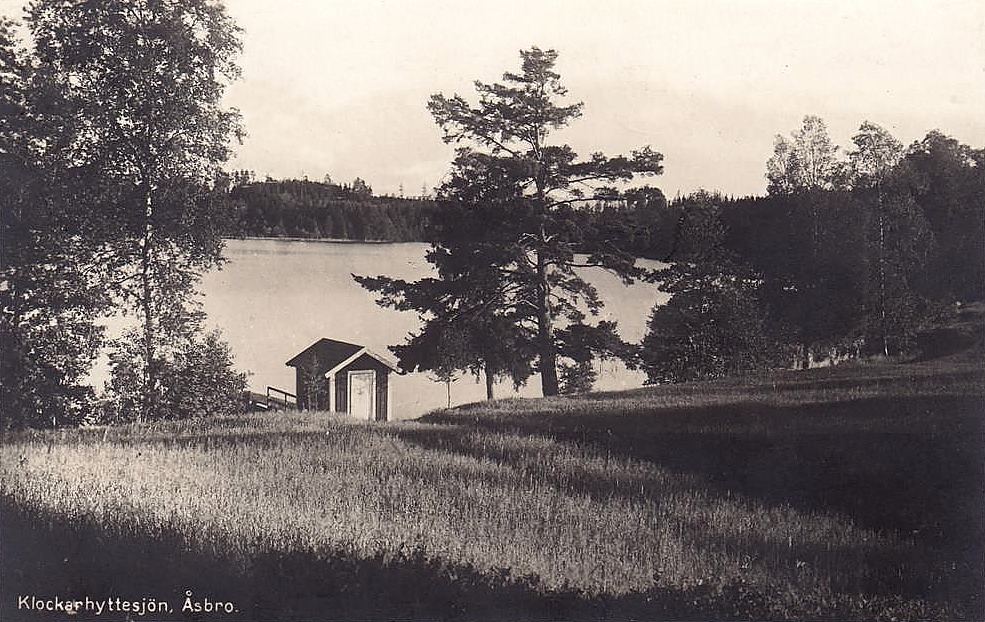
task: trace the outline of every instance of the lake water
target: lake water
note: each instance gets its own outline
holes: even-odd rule
[[[413,281],[432,272],[424,257],[429,245],[421,243],[381,244],[267,240],[228,240],[225,253],[228,261],[222,269],[205,275],[201,287],[210,324],[221,329],[234,354],[238,368],[251,371],[250,386],[261,393],[269,385],[295,393],[294,369],[284,365],[287,360],[322,337],[360,344],[381,354],[392,355],[386,346],[400,344],[421,325],[416,313],[382,308],[375,304],[375,295],[354,282],[352,275],[384,275]],[[628,287],[603,269],[584,269],[579,273],[596,287],[606,305],[598,318],[618,321],[619,333],[625,341],[639,342],[645,332],[645,323],[654,304],[666,302],[667,297],[655,285],[640,283]],[[446,384],[430,380],[424,373],[392,376],[393,419],[413,418],[447,403]],[[620,362],[606,361],[595,387],[599,390],[641,386],[644,375],[626,370]],[[485,399],[485,386],[468,375],[451,384],[452,405]],[[525,396],[540,396],[540,380],[535,375],[519,394]],[[496,397],[517,395],[508,382],[496,386]],[[659,267],[657,262],[644,261],[645,267]]]

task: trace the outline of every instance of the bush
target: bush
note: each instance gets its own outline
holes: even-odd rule
[[[113,421],[128,421],[140,419],[142,411],[146,419],[181,419],[200,416],[224,416],[242,413],[244,408],[243,394],[247,387],[247,374],[235,371],[229,346],[223,342],[219,330],[202,334],[198,331],[180,338],[151,362],[156,368],[156,383],[149,396],[144,394],[144,364],[139,333],[132,331],[116,342],[116,351],[111,355],[112,373],[107,388],[109,400],[104,416]]]
[[[756,292],[757,281],[738,270],[703,263],[699,264],[677,264],[663,271],[663,289],[673,294],[668,303],[654,308],[649,319],[648,331],[641,344],[640,355],[641,366],[647,376],[647,383],[676,382],[738,375],[765,368],[774,358],[772,345],[765,328],[765,313],[760,304]]]

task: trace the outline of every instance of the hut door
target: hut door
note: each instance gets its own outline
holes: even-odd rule
[[[359,419],[370,420],[375,420],[374,404],[375,384],[375,371],[354,371],[348,373],[350,405],[349,414]]]

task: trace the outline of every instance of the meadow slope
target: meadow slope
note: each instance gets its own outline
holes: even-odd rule
[[[983,615],[985,471],[985,377],[979,357],[956,356],[922,363],[865,365],[566,398],[507,400],[431,413],[415,423],[362,424],[312,412],[6,435],[0,460],[2,619],[53,619],[16,610],[15,594],[165,599],[179,620],[185,591],[235,603],[238,612],[204,619],[977,619]]]

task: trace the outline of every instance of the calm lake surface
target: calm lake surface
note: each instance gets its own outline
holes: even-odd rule
[[[401,343],[421,325],[416,313],[384,309],[375,304],[375,295],[356,284],[351,275],[383,275],[412,280],[431,274],[430,266],[423,257],[430,245],[419,243],[368,244],[364,243],[264,240],[227,240],[225,255],[228,261],[222,269],[205,275],[201,287],[208,324],[221,329],[234,354],[238,368],[252,372],[249,381],[252,388],[262,393],[268,385],[295,393],[295,371],[284,362],[322,337],[360,344],[392,358],[387,346]],[[618,321],[619,333],[625,341],[639,342],[645,332],[645,323],[654,304],[665,302],[668,297],[651,284],[637,284],[627,287],[602,269],[582,269],[581,275],[595,285],[606,305],[598,318]],[[408,419],[447,404],[446,384],[430,380],[425,374],[410,374],[392,377],[393,419]],[[606,361],[596,385],[597,390],[628,388],[642,385],[643,374],[626,370],[620,362]],[[451,384],[452,405],[485,399],[485,387],[470,376],[464,376]],[[534,376],[519,395],[540,396],[540,378]],[[496,397],[517,395],[508,382],[496,386]],[[659,262],[643,261],[646,267],[658,267]]]

